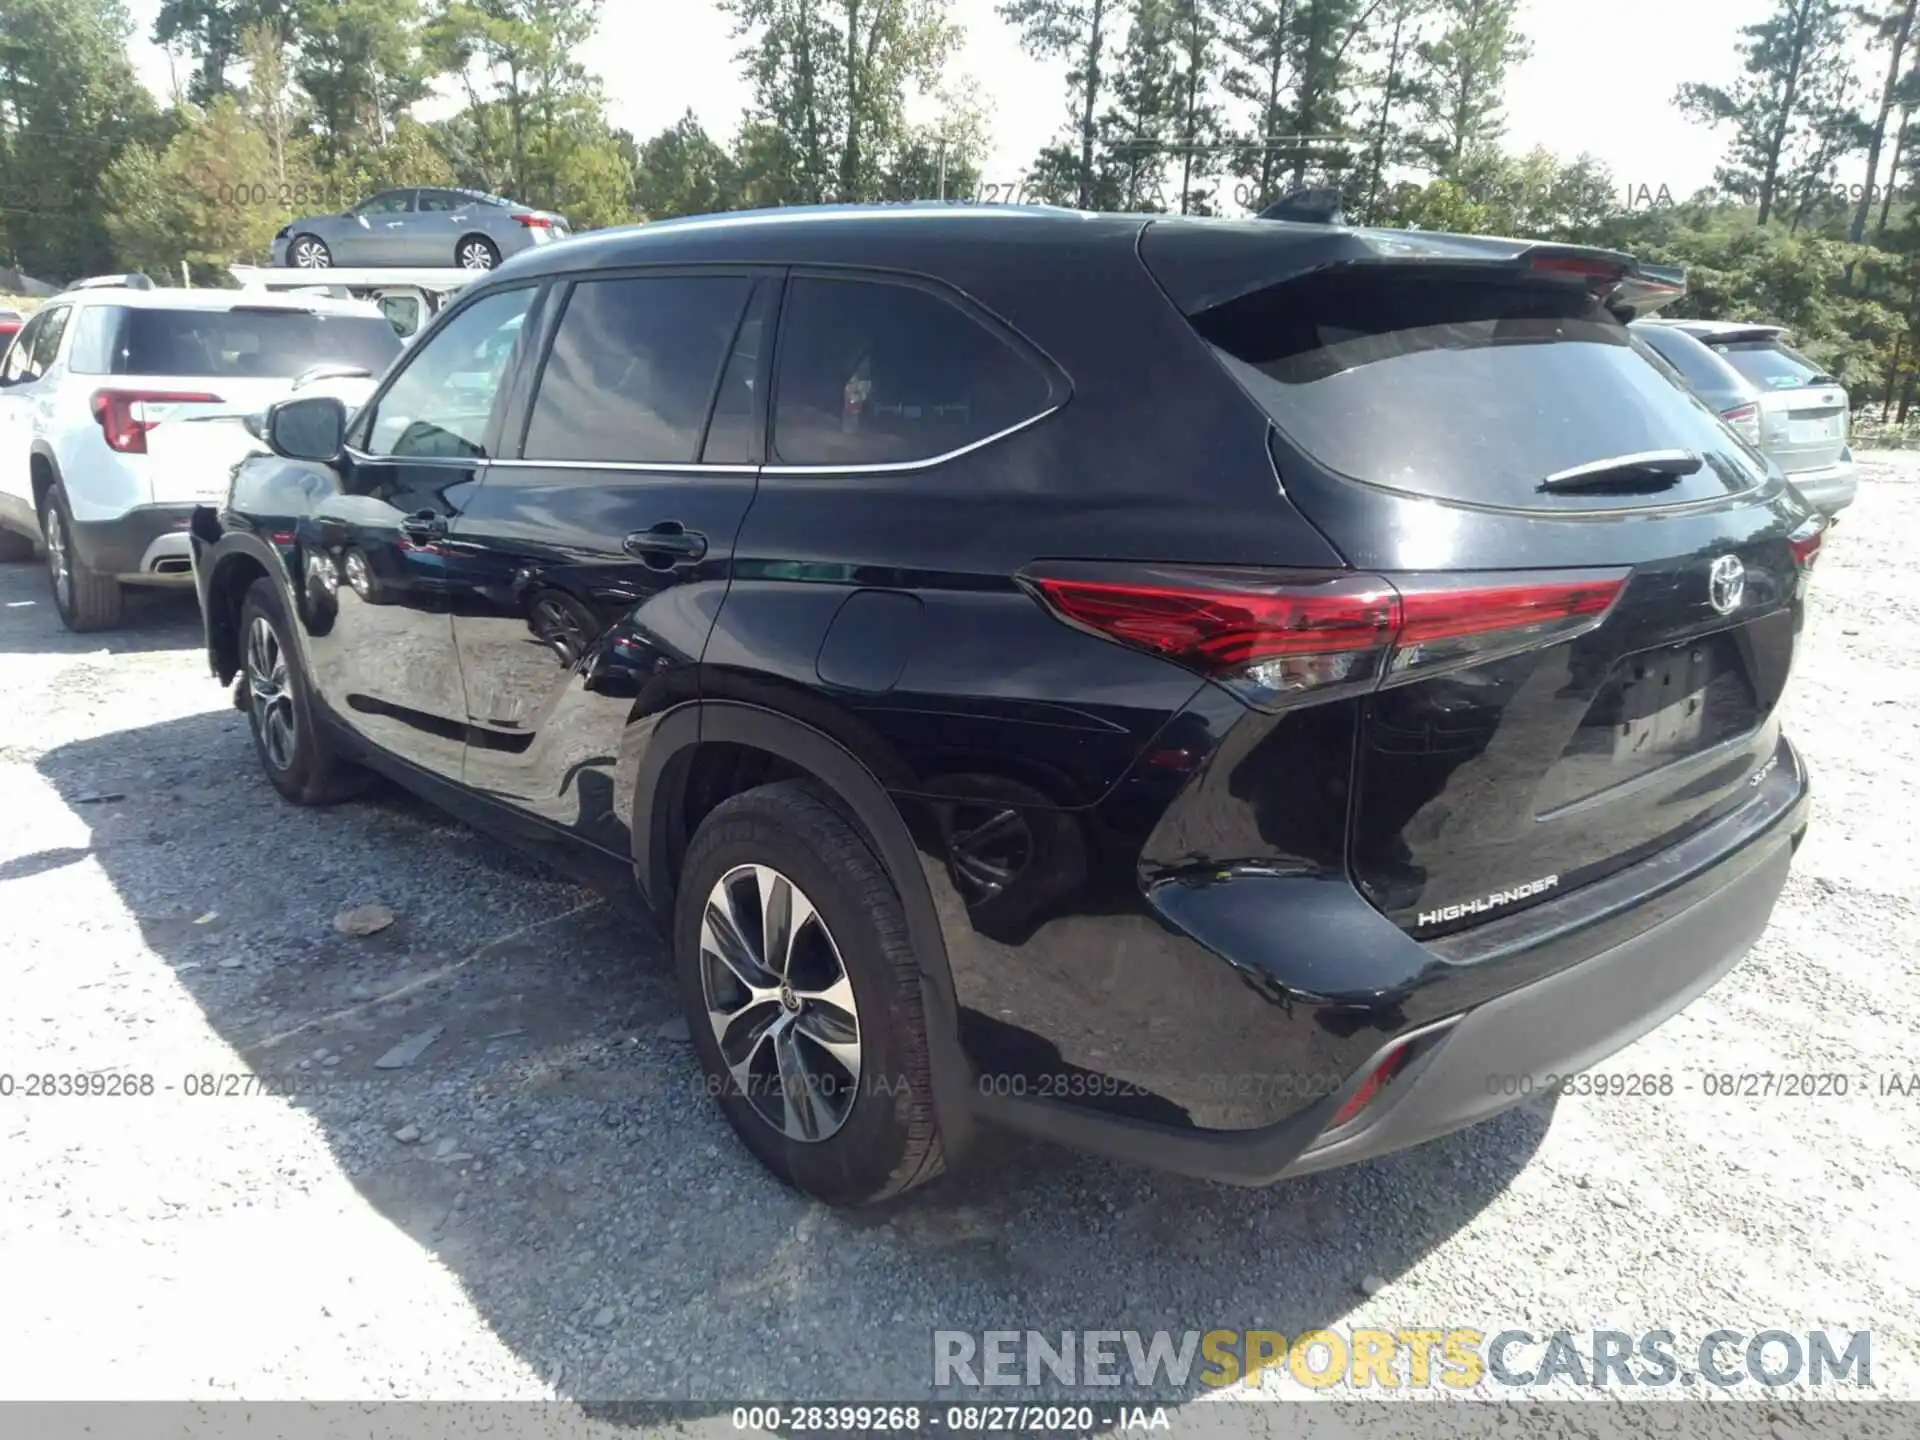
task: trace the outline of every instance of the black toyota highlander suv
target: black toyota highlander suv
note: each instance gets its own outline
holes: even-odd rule
[[[1338,226],[942,206],[749,213],[598,233],[512,259],[439,316],[355,415],[323,396],[277,405],[223,506],[196,514],[192,546],[213,671],[248,712],[266,777],[293,802],[332,801],[377,771],[642,901],[669,940],[696,1050],[742,1140],[784,1180],[832,1203],[872,1202],[936,1176],[986,1123],[1203,1176],[1256,1183],[1382,1153],[1476,1121],[1627,1044],[1717,980],[1763,931],[1806,823],[1807,778],[1777,719],[1823,524],[1766,464],[1628,340],[1636,262],[1610,251]]]

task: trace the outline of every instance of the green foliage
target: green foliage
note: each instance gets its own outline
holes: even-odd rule
[[[1743,60],[1742,73],[1730,89],[1697,83],[1682,85],[1675,99],[1682,110],[1699,121],[1731,130],[1730,146],[1715,179],[1726,194],[1758,206],[1758,222],[1764,226],[1778,211],[1792,214],[1797,224],[1816,190],[1830,180],[1839,158],[1864,144],[1866,129],[1853,104],[1856,81],[1848,54],[1852,39],[1840,0],[1776,0],[1772,16],[1742,29],[1737,48]]]
[[[102,271],[112,264],[111,243],[99,189],[99,177],[131,143],[164,144],[166,130],[125,55],[131,24],[119,0],[6,0],[0,7],[0,251],[11,263],[42,276]]]

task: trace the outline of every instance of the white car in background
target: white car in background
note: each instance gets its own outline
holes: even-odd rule
[[[1850,400],[1837,379],[1791,346],[1791,334],[1781,326],[1721,321],[1656,319],[1639,322],[1640,327],[1676,329],[1698,340],[1727,363],[1752,386],[1759,411],[1758,449],[1775,462],[1812,506],[1830,516],[1853,502],[1857,488],[1857,470],[1850,446]]]
[[[394,327],[376,306],[362,301],[244,290],[183,290],[92,282],[50,298],[13,340],[0,364],[0,558],[30,558],[36,541],[44,548],[55,606],[63,622],[76,632],[109,628],[119,621],[125,585],[192,585],[187,529],[194,507],[220,499],[233,466],[259,446],[241,419],[287,397],[303,374],[343,399],[371,385],[403,347]]]

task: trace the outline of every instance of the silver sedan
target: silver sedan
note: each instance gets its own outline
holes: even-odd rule
[[[277,233],[273,243],[273,264],[308,269],[353,266],[455,267],[488,271],[509,255],[565,238],[572,232],[565,217],[473,190],[419,187],[380,191],[341,213],[296,219]]]

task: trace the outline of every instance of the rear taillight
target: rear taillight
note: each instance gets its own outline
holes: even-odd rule
[[[1021,578],[1057,617],[1081,629],[1172,660],[1222,683],[1261,708],[1281,708],[1310,693],[1316,699],[1432,675],[1572,638],[1599,625],[1624,588],[1629,570],[1380,576],[1343,571],[1229,570],[1179,566],[1118,566],[1066,562],[1034,566]]]
[[[1757,444],[1760,436],[1760,410],[1756,403],[1746,403],[1723,411],[1720,416],[1726,424],[1752,443]]]
[[[222,404],[221,397],[210,393],[104,389],[93,393],[90,406],[109,447],[119,453],[144,454],[147,450],[146,433],[169,416],[171,406],[186,404]]]
[[[1814,516],[1805,522],[1788,537],[1788,543],[1797,569],[1803,573],[1811,571],[1819,556],[1828,522],[1824,516]]]
[[[515,221],[528,228],[537,229],[551,229],[554,223],[549,216],[522,213],[511,216]]]

